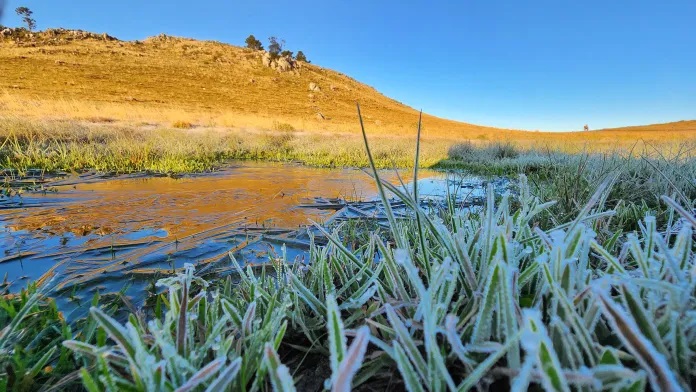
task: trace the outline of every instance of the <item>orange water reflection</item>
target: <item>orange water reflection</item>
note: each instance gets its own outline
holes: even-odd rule
[[[254,164],[232,168],[220,173],[175,179],[169,178],[142,178],[118,179],[79,185],[60,190],[59,197],[71,198],[55,207],[29,209],[15,215],[7,225],[14,229],[39,230],[51,235],[60,235],[71,232],[77,235],[125,233],[145,229],[165,230],[169,236],[184,237],[215,227],[236,222],[240,225],[293,228],[308,223],[308,219],[321,220],[331,213],[297,208],[298,205],[314,197],[361,199],[374,197],[376,191],[373,179],[359,169],[317,169],[298,165]],[[398,182],[395,174],[390,171],[383,174],[387,180]],[[410,173],[401,172],[404,181],[410,180]],[[425,172],[424,176],[434,176],[436,172]]]

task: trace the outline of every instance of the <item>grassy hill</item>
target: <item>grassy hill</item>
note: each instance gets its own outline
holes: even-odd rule
[[[152,121],[187,121],[198,125],[229,126],[267,126],[276,121],[290,124],[299,129],[339,130],[356,124],[355,102],[359,101],[372,127],[385,130],[413,129],[418,115],[416,111],[343,74],[311,64],[303,64],[300,72],[278,72],[262,65],[260,52],[221,43],[163,36],[152,37],[141,42],[125,42],[100,38],[76,38],[67,32],[36,33],[35,38],[5,38],[0,45],[0,90],[5,90],[5,104],[11,106],[10,96],[19,101],[12,109],[20,109],[27,100],[35,101],[35,113],[48,115],[67,114],[88,117],[93,114],[122,120],[133,119]],[[493,128],[455,122],[426,116],[426,120],[434,134],[481,133],[497,131]],[[309,91],[309,83],[316,83],[322,91]],[[49,98],[58,102],[40,102]],[[326,118],[319,121],[319,112]]]
[[[162,35],[141,41],[125,42],[108,36],[58,29],[32,34],[19,30],[0,40],[0,91],[5,91],[0,101],[7,112],[22,115],[92,119],[171,123],[189,123],[200,126],[243,127],[271,127],[280,123],[292,125],[296,129],[331,131],[354,130],[356,125],[355,102],[360,101],[369,127],[376,132],[392,133],[398,131],[413,130],[417,117],[416,111],[343,74],[312,64],[302,64],[302,69],[295,72],[278,72],[262,65],[260,52],[217,42],[193,40]],[[539,138],[539,134],[499,129],[453,121],[424,115],[426,137],[466,138],[470,139]],[[680,133],[695,131],[696,121],[610,130],[613,137],[622,137],[624,132],[664,131]],[[309,91],[309,83],[316,83],[321,89],[320,93]]]

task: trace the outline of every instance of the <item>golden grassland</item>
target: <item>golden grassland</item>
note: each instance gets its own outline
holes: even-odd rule
[[[0,131],[0,144],[10,145],[11,137],[18,137],[11,153],[6,153],[6,160],[16,159],[18,152],[38,154],[52,141],[53,149],[82,148],[80,133],[99,134],[98,140],[118,141],[114,152],[125,151],[124,143],[160,143],[184,155],[187,149],[198,151],[201,143],[218,144],[213,154],[217,159],[242,158],[300,160],[306,163],[327,166],[365,165],[354,102],[360,102],[367,130],[374,136],[381,166],[408,165],[412,143],[404,143],[404,137],[415,139],[418,112],[343,74],[311,64],[304,64],[299,72],[280,73],[261,65],[261,53],[223,43],[162,36],[131,42],[49,36],[39,32],[34,38],[0,39],[0,117],[3,121]],[[639,141],[644,145],[664,145],[696,140],[696,121],[690,121],[573,133],[532,132],[500,129],[447,120],[423,114],[423,166],[433,165],[447,158],[450,146],[466,140],[476,145],[511,143],[522,149],[548,149],[568,151],[627,150]],[[20,142],[30,140],[23,132],[35,135],[33,148]],[[308,86],[312,81],[321,87],[321,92],[310,92]],[[235,140],[235,149],[220,140]],[[102,150],[105,146],[91,146],[92,150]]]

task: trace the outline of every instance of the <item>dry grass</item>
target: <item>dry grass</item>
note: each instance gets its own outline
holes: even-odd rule
[[[191,123],[186,121],[184,121],[179,120],[172,123],[172,127],[178,129],[190,129],[194,127],[195,126]]]
[[[326,133],[291,130],[282,122],[273,129],[188,127],[174,123],[163,126],[154,126],[149,124],[125,126],[119,123],[98,122],[98,118],[92,121],[4,119],[0,117],[0,168],[11,168],[24,172],[29,169],[41,169],[53,172],[92,169],[109,172],[125,172],[152,171],[170,173],[182,173],[212,170],[229,160],[299,161],[312,166],[329,167],[366,167],[368,163],[359,135],[337,133],[328,138]],[[380,168],[405,167],[411,165],[415,147],[412,143],[404,143],[403,137],[380,135],[375,138],[375,152]],[[422,147],[422,166],[431,166],[446,158],[451,141],[436,138],[425,140]]]
[[[260,53],[222,43],[169,37],[156,37],[140,42],[105,41],[96,39],[74,40],[39,37],[31,41],[0,40],[0,114],[26,118],[83,120],[93,122],[124,122],[130,124],[157,124],[166,127],[178,122],[205,128],[251,128],[288,130],[293,129],[322,133],[356,133],[354,101],[360,101],[368,130],[374,134],[412,135],[417,119],[416,111],[343,74],[313,65],[305,65],[300,72],[279,73],[261,65]],[[457,122],[425,115],[423,136],[427,139],[468,140],[477,143],[508,141],[523,147],[551,146],[566,149],[611,149],[628,146],[638,139],[653,143],[675,140],[696,139],[696,121],[690,121],[589,132],[563,133],[547,133],[506,130]],[[316,82],[323,90],[309,94],[309,82]],[[320,121],[316,113],[320,113],[326,118]]]

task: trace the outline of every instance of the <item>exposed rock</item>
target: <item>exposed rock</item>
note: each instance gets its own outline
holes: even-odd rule
[[[337,91],[339,88],[336,86],[332,84],[331,86],[330,84],[330,90],[335,91]]]
[[[326,120],[326,117],[320,112],[319,111],[316,115],[316,118],[321,121],[322,120]]]
[[[57,65],[64,65],[65,63],[64,61],[60,60],[56,60],[55,63]]]
[[[254,78],[250,78],[249,83],[252,84],[256,83],[256,80]]]
[[[262,57],[262,62],[263,66],[267,67],[271,67],[272,59],[271,61],[271,56],[269,52],[264,52],[263,56]]]
[[[35,41],[40,40],[44,43],[48,43],[63,42],[73,40],[96,39],[100,39],[106,41],[118,41],[118,39],[105,33],[97,34],[81,30],[70,30],[62,28],[50,28],[43,31],[30,32],[23,28],[2,28],[0,31],[0,38],[15,36],[17,37],[17,42],[28,41]]]
[[[285,72],[289,71],[293,69],[292,59],[290,59],[286,57],[282,57],[277,60],[277,68],[276,68],[278,72]]]
[[[313,93],[309,93],[308,96],[308,97],[310,100],[314,100],[315,96]]]
[[[318,86],[319,85],[313,82],[310,82],[309,85],[309,90],[315,92],[320,92],[321,90],[322,89]]]
[[[266,67],[273,69],[279,72],[288,72],[292,71],[295,75],[299,75],[299,69],[298,62],[289,56],[279,57],[274,60],[269,52],[264,51],[261,57],[262,65]]]

